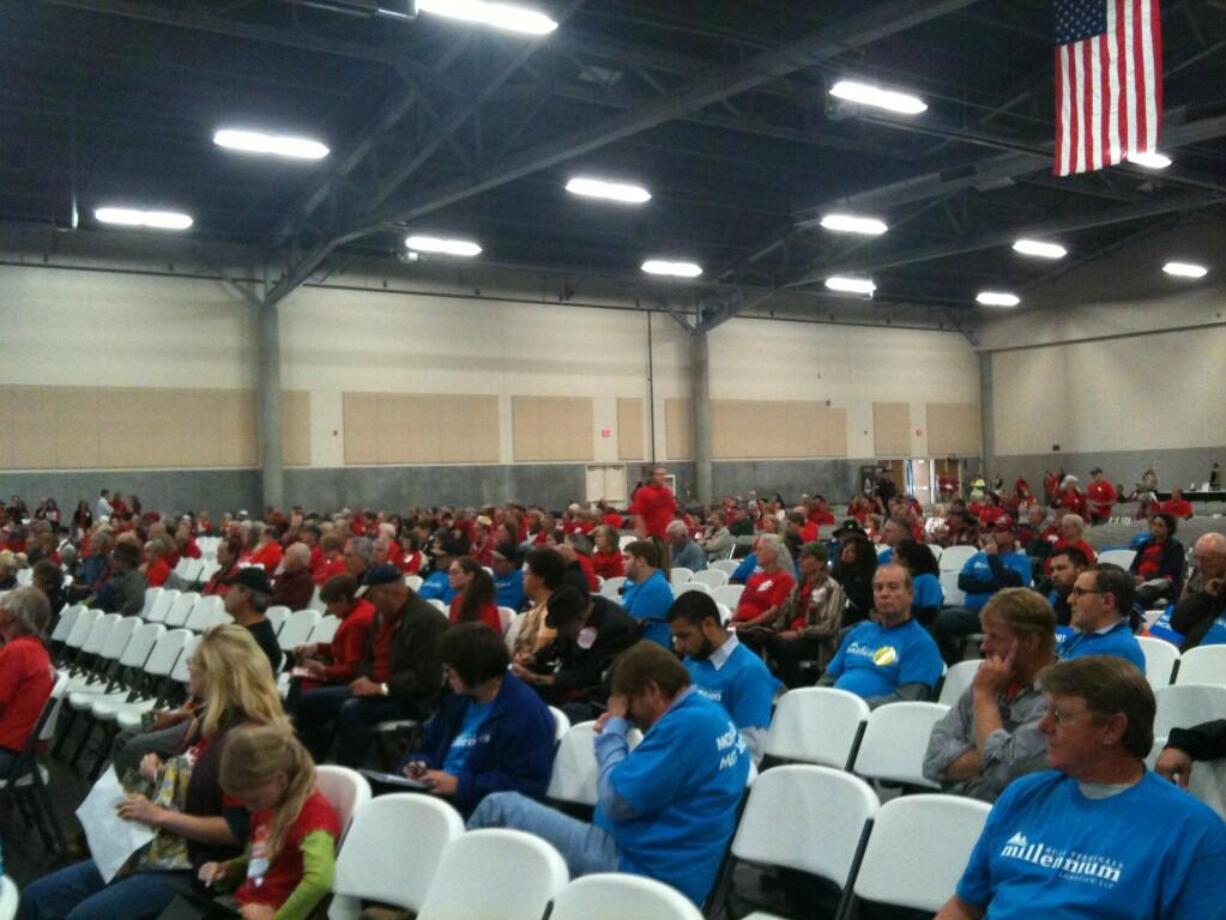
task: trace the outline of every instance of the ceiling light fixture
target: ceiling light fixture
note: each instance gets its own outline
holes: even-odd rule
[[[275,135],[251,130],[226,128],[216,131],[213,137],[214,143],[221,147],[242,152],[277,156],[294,159],[317,160],[324,158],[330,153],[329,147],[320,142],[309,138],[286,135]]]
[[[979,293],[976,298],[977,303],[984,306],[1005,307],[1017,307],[1020,303],[1020,299],[1017,295],[1006,292],[1000,292],[984,291]]]
[[[418,0],[417,7],[419,11],[459,20],[487,25],[509,31],[534,35],[545,35],[554,31],[558,24],[540,11],[514,5],[486,0]]]
[[[696,263],[680,261],[673,261],[658,259],[650,259],[643,262],[641,267],[644,272],[649,274],[685,278],[694,278],[702,274],[703,268]]]
[[[924,112],[928,107],[919,97],[909,94],[851,80],[839,80],[830,90],[831,95],[844,100],[903,114],[912,115]]]
[[[613,182],[590,177],[573,177],[567,182],[566,189],[570,193],[586,197],[609,200],[621,203],[641,204],[650,200],[652,196],[645,188],[632,184]]]
[[[1133,153],[1127,157],[1128,162],[1147,169],[1158,170],[1165,169],[1171,165],[1173,161],[1169,156],[1155,151]]]
[[[422,235],[411,235],[406,238],[406,246],[411,250],[417,252],[448,255],[462,257],[474,257],[482,253],[482,247],[474,242],[456,239],[448,239]]]
[[[823,216],[820,222],[821,226],[828,230],[839,232],[846,232],[874,236],[884,234],[888,229],[887,225],[879,219],[838,213]]]
[[[1203,278],[1208,272],[1208,268],[1202,265],[1186,262],[1172,261],[1166,263],[1163,267],[1163,271],[1167,274],[1176,277],[1195,279]]]
[[[851,293],[870,296],[875,292],[876,286],[871,279],[840,276],[833,276],[825,280],[825,285],[829,290],[842,293]]]
[[[185,230],[193,226],[193,218],[185,213],[108,206],[95,209],[94,216],[99,222],[125,226],[142,227],[152,229]]]
[[[1016,241],[1013,245],[1012,249],[1020,254],[1050,259],[1059,259],[1067,256],[1067,250],[1059,244],[1024,238]]]

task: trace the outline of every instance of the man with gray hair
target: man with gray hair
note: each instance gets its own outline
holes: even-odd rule
[[[225,610],[237,624],[248,629],[269,660],[273,676],[279,672],[283,657],[273,626],[265,615],[271,599],[272,586],[266,572],[259,566],[251,566],[239,570],[232,580],[225,596]]]
[[[50,607],[46,596],[36,587],[22,587],[0,597],[0,682],[0,779],[11,780],[9,773],[28,741],[54,686],[55,672],[42,639],[50,618]]]
[[[311,550],[305,543],[297,542],[290,545],[285,551],[280,571],[274,579],[270,605],[287,607],[292,611],[305,609],[312,599],[315,587],[309,568]]]
[[[351,537],[346,544],[343,553],[343,557],[345,565],[345,574],[352,575],[360,584],[366,571],[374,563],[374,543],[371,539],[364,537]]]
[[[679,520],[674,520],[666,526],[666,540],[670,549],[671,567],[683,567],[695,572],[705,570],[708,565],[707,558],[701,547],[692,540],[686,524]]]
[[[87,603],[105,612],[118,612],[128,616],[138,615],[144,606],[145,592],[148,586],[145,576],[138,571],[141,561],[141,550],[139,545],[129,542],[118,542],[110,555],[110,576]]]
[[[1226,644],[1226,536],[1219,533],[1206,533],[1195,542],[1193,553],[1195,568],[1185,585],[1184,592],[1171,615],[1171,628],[1185,636],[1180,651],[1186,651],[1201,644]]]

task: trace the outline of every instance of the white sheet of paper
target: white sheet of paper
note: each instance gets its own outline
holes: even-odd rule
[[[152,841],[155,835],[154,830],[146,825],[120,818],[115,808],[123,801],[125,794],[113,767],[109,767],[96,783],[76,813],[86,835],[91,854],[104,881],[109,883],[131,855]]]

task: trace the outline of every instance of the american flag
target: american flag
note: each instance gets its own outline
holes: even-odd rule
[[[1162,56],[1159,0],[1053,0],[1055,32],[1055,92],[1056,136],[1053,172],[1060,176],[1100,169],[1123,161],[1136,154],[1156,152],[1162,113]]]

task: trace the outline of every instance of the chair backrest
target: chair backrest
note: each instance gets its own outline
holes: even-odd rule
[[[599,592],[604,597],[615,600],[619,598],[619,593],[626,580],[624,576],[617,576],[605,579],[600,587]]]
[[[710,568],[708,571],[712,570],[721,571],[730,576],[736,571],[740,564],[740,560],[728,559],[722,559],[710,563]]]
[[[569,730],[571,726],[569,719],[562,710],[551,705],[549,708],[555,722],[555,744],[559,743]]]
[[[1132,564],[1136,555],[1136,551],[1132,549],[1110,549],[1098,554],[1098,562],[1112,564],[1118,566],[1126,571],[1128,571]]]
[[[1169,736],[1172,728],[1186,728],[1219,718],[1226,712],[1226,686],[1201,684],[1180,684],[1158,688],[1154,691],[1157,709],[1153,731],[1155,736]]]
[[[201,579],[203,573],[205,568],[205,563],[203,559],[194,559],[188,558],[186,569],[182,577],[189,583],[194,583]]]
[[[744,589],[744,585],[735,585],[728,584],[714,588],[711,593],[716,602],[724,604],[734,611],[738,605],[742,593]]]
[[[179,591],[175,589],[163,589],[145,615],[145,619],[151,622],[165,622],[172,607],[179,596]]]
[[[89,637],[94,625],[103,615],[102,611],[91,608],[84,608],[76,619],[70,632],[65,640],[65,645],[70,648],[80,649]]]
[[[516,611],[509,607],[501,606],[498,608],[500,619],[501,632],[505,635],[510,627],[516,616]]]
[[[876,794],[864,780],[836,769],[810,765],[786,765],[766,770],[759,775],[750,788],[748,801],[732,844],[732,853],[739,860],[785,867],[810,873],[832,881],[841,888],[847,883],[865,827],[880,807]]]
[[[334,637],[341,623],[339,618],[330,614],[323,614],[311,633],[308,642],[313,643],[330,643]]]
[[[645,918],[649,920],[702,920],[703,915],[690,900],[668,885],[642,876],[619,873],[599,873],[572,880],[555,900],[549,920],[625,920],[629,918]]]
[[[779,699],[765,742],[765,753],[778,758],[832,766],[843,769],[851,763],[870,714],[869,707],[863,699],[847,691],[824,687],[808,687],[788,691]]]
[[[221,570],[221,564],[214,559],[205,559],[197,580],[207,583]]]
[[[712,567],[712,568],[694,573],[691,578],[691,582],[701,583],[712,589],[726,585],[728,583],[729,573],[720,569]]]
[[[184,626],[195,632],[202,632],[214,623],[218,610],[224,610],[224,598],[218,595],[200,596],[192,609]]]
[[[297,611],[289,615],[277,636],[279,644],[282,650],[287,652],[291,651],[297,646],[305,643],[321,619],[321,614],[317,610],[306,609]]]
[[[951,546],[944,549],[938,561],[939,569],[943,571],[949,571],[960,572],[970,558],[978,551],[976,547],[970,546]]]
[[[147,674],[158,677],[167,677],[172,673],[181,657],[185,644],[192,635],[187,629],[167,630],[158,638],[150,655],[144,666],[144,670]]]
[[[32,568],[22,568],[17,571],[16,575],[16,579],[18,586],[29,586],[33,584],[33,572]]]
[[[421,576],[415,574],[405,575],[406,585],[412,590],[416,592],[420,589],[423,583],[423,580]]]
[[[181,626],[186,626],[188,619],[192,614],[192,610],[201,596],[194,591],[185,591],[177,597],[166,616],[166,629],[177,629]]]
[[[52,642],[62,643],[68,638],[81,614],[86,608],[82,605],[72,605],[65,609],[56,625],[50,638]]]
[[[948,712],[949,707],[939,703],[919,702],[898,702],[879,707],[871,713],[852,769],[857,774],[866,778],[906,784],[940,790],[940,785],[924,777],[922,767],[933,725]]]
[[[961,606],[965,604],[966,595],[958,585],[960,569],[951,570],[941,569],[938,578],[943,594],[943,606]]]
[[[372,792],[368,781],[357,771],[346,767],[331,765],[316,766],[316,784],[319,791],[331,804],[339,819],[341,830],[341,843],[350,826],[356,811],[372,798]]]
[[[718,602],[716,605],[718,612],[719,610],[721,624],[725,626],[729,625],[732,619],[734,611],[726,605]]]
[[[670,581],[674,588],[678,588],[682,585],[690,581],[694,573],[692,569],[682,566],[671,567],[670,574]]]
[[[159,586],[147,588],[145,592],[145,600],[139,615],[143,618],[148,618],[148,615],[156,601],[163,591],[162,587]]]
[[[550,903],[564,888],[570,879],[566,865],[558,851],[538,836],[516,830],[484,829],[466,833],[447,844],[417,920],[453,920],[457,918],[498,918],[502,920],[540,920]]]
[[[166,631],[162,624],[148,623],[142,622],[137,626],[119,660],[120,666],[124,668],[142,668],[148,660],[158,640]]]
[[[12,920],[16,915],[19,904],[19,894],[16,884],[6,876],[1,876],[0,881],[0,920]]]
[[[561,738],[555,756],[549,785],[546,792],[547,798],[560,802],[592,806],[597,803],[597,786],[598,766],[594,751],[595,721],[587,721],[572,725]],[[627,736],[628,745],[631,750],[639,744],[643,736],[638,729],[631,729]]]
[[[361,911],[361,900],[368,900],[416,911],[421,908],[446,846],[464,833],[464,820],[452,806],[440,800],[411,793],[394,793],[374,798],[357,808],[336,862],[333,886],[334,897],[328,912],[329,920],[356,920]]]
[[[682,594],[691,591],[695,591],[709,595],[712,595],[712,588],[704,582],[696,581],[690,581],[679,585],[675,585],[675,592],[678,597]]]
[[[1226,685],[1226,645],[1202,645],[1193,648],[1183,655],[1175,679],[1175,684],[1211,684]]]
[[[1181,679],[1183,667],[1179,650],[1175,645],[1162,639],[1141,635],[1137,640],[1144,654],[1147,679],[1153,689],[1170,685],[1173,681],[1176,665],[1179,664]]]
[[[189,557],[181,556],[172,570],[175,575],[177,575],[182,578],[186,578],[187,576],[189,563],[192,561]]]
[[[275,633],[279,634],[291,612],[288,607],[281,605],[268,607],[265,612],[265,616],[271,624]]]
[[[954,706],[966,690],[970,686],[979,667],[982,663],[981,658],[959,662],[947,669],[938,702],[947,706]]]
[[[184,644],[182,652],[170,676],[173,681],[186,685],[189,680],[189,671],[188,664],[200,642],[201,638],[198,634],[194,634],[189,632],[189,636]]]
[[[105,646],[108,638],[114,627],[118,625],[124,617],[118,613],[108,613],[99,617],[93,624],[82,647],[82,652],[91,655],[99,655]]]
[[[41,725],[37,726],[37,731],[35,736],[40,744],[48,743],[54,739],[58,717],[65,697],[68,695],[66,691],[70,679],[68,673],[58,671],[51,695],[46,703]]]
[[[432,598],[427,600],[429,603],[442,613],[447,614],[448,612],[448,605],[440,599],[436,598]]]
[[[928,543],[927,545],[933,556],[939,563],[942,557],[944,549],[941,545],[933,543]]]
[[[856,896],[870,901],[934,912],[948,900],[963,872],[992,807],[986,803],[956,796],[921,794],[897,798],[883,805],[876,815],[854,886]]]
[[[327,606],[322,600],[320,596],[321,592],[321,588],[317,585],[314,589],[311,599],[307,605],[308,608],[317,610],[322,614],[327,614]]]
[[[122,657],[138,627],[144,625],[142,620],[135,615],[130,617],[123,617],[113,624],[99,652],[101,658],[116,661]]]

